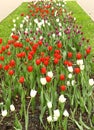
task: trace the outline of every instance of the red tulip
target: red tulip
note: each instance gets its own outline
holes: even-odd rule
[[[0,44],[2,44],[2,40],[3,41],[1,37],[0,39]]]
[[[2,64],[0,64],[0,69],[2,69]]]
[[[37,65],[40,65],[41,61],[40,59],[37,59],[36,62]]]
[[[13,70],[9,70],[8,74],[12,76],[14,73],[14,71]]]
[[[78,59],[81,59],[82,57],[82,55],[79,51],[76,55],[77,60]]]
[[[52,51],[52,46],[48,46],[48,50],[51,51]]]
[[[73,56],[72,52],[68,52],[68,58],[72,58],[72,54]]]
[[[4,68],[4,70],[8,71],[10,67],[9,65],[5,65]]]
[[[81,68],[78,67],[74,68],[74,72],[77,74],[79,74],[81,70],[79,69]]]
[[[4,61],[4,56],[0,56],[0,60],[3,61]]]
[[[19,36],[14,34],[13,33],[12,37],[14,40],[18,40],[19,38]]]
[[[67,86],[64,85],[60,86],[60,89],[63,91],[67,90],[66,89],[66,87]]]
[[[46,68],[44,66],[42,69],[41,67],[41,72],[42,74],[46,74]]]
[[[46,77],[46,81],[49,82],[51,81],[51,77],[47,76]]]
[[[32,66],[28,66],[27,68],[28,72],[32,72],[33,71],[33,67]]]
[[[57,42],[57,47],[60,48],[62,48],[62,43],[60,41],[58,44]]]
[[[42,40],[40,40],[39,42],[38,40],[38,45],[40,45],[41,47],[42,43]]]
[[[65,77],[62,73],[60,76],[60,80],[65,80]]]
[[[24,77],[22,77],[24,76],[20,77],[19,81],[20,83],[24,83]]]
[[[16,62],[13,60],[11,60],[9,64],[12,68],[13,67],[16,65]]]
[[[89,46],[86,50],[86,54],[90,54],[91,50],[91,48]]]
[[[55,57],[54,62],[55,65],[58,64],[59,60],[56,58]]]

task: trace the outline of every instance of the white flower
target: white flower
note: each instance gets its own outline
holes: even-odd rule
[[[48,74],[47,75],[51,78],[53,77],[53,73],[54,72],[50,71],[46,73]]]
[[[18,20],[19,18],[20,17],[15,18]]]
[[[13,23],[17,22],[15,21],[17,20],[13,19]]]
[[[52,116],[48,116],[47,119],[47,120],[49,123],[52,122]]]
[[[12,103],[10,106],[10,110],[13,111],[15,111],[15,107]]]
[[[59,22],[59,26],[62,26],[61,22],[60,24]]]
[[[83,70],[84,70],[85,66],[84,65],[80,65],[80,69]]]
[[[41,37],[40,35],[40,40],[43,39],[42,35]]]
[[[73,80],[71,82],[72,86],[74,86],[76,82],[77,81]]]
[[[20,28],[23,28],[23,24],[20,24]]]
[[[94,85],[94,80],[93,79],[89,79],[89,85],[92,86]]]
[[[40,81],[42,85],[46,85],[47,81],[46,82],[46,78],[41,78]]]
[[[72,78],[72,74],[70,73],[68,76],[69,80],[70,79]]]
[[[51,25],[48,21],[48,26],[50,26]]]
[[[69,117],[69,114],[67,110],[64,110],[63,114],[65,117]]]
[[[59,34],[60,37],[62,35],[60,31]]]
[[[79,59],[81,60],[77,60],[77,65],[83,65],[83,59]]]
[[[58,120],[58,117],[54,116],[53,115],[53,120],[54,122]]]
[[[32,89],[30,92],[30,96],[33,98],[36,96],[37,92],[37,91]]]
[[[1,113],[3,117],[7,116],[7,110],[3,110]]]
[[[14,28],[12,28],[13,33],[16,29]]]
[[[52,34],[53,38],[55,38],[55,34]]]
[[[59,18],[58,19],[57,17],[56,22],[59,22]]]
[[[70,86],[70,81],[67,81],[67,86]]]
[[[56,118],[60,117],[60,113],[59,109],[55,109],[57,110],[54,110],[54,117],[58,117]]]
[[[38,19],[37,18],[33,20],[35,21],[33,22],[38,23]]]
[[[48,108],[52,108],[52,102],[50,100],[47,104]]]
[[[64,95],[60,95],[59,97],[59,101],[60,103],[64,103],[66,101],[66,97],[65,99]]]
[[[73,67],[71,66],[69,66],[68,69],[69,72],[73,72]]]

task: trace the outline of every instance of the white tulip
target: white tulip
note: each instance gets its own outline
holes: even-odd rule
[[[70,79],[72,78],[72,74],[70,73],[68,76],[69,80]]]
[[[93,79],[89,79],[89,85],[92,86],[94,85],[94,80]]]
[[[77,81],[73,80],[71,82],[72,86],[74,86],[76,82]]]
[[[59,22],[59,18],[58,19],[57,17],[56,22]]]
[[[58,117],[56,118],[60,117],[60,113],[59,109],[55,109],[57,110],[54,110],[54,117]]]
[[[59,97],[59,101],[60,103],[64,103],[66,101],[66,97],[65,99],[64,95],[60,95]]]
[[[1,113],[3,117],[7,116],[7,110],[3,110]]]
[[[33,98],[36,96],[37,92],[37,91],[32,89],[30,92],[30,96]]]
[[[53,120],[54,122],[58,120],[58,117],[54,116],[53,115]]]
[[[47,119],[47,120],[49,123],[52,122],[52,116],[48,116]]]
[[[69,66],[68,69],[69,72],[73,72],[73,67],[71,66]]]
[[[79,59],[81,60],[77,60],[77,64],[79,65],[83,65],[83,59]]]
[[[52,102],[48,102],[47,104],[48,108],[52,108]]]
[[[10,110],[13,111],[15,111],[15,107],[12,103],[10,106]]]
[[[67,110],[64,110],[63,114],[65,117],[69,117],[69,114]]]
[[[20,24],[20,28],[23,28],[23,24]]]
[[[48,74],[47,75],[51,78],[53,77],[53,73],[54,72],[50,71],[46,73]]]
[[[17,22],[15,21],[17,20],[13,19],[13,23]]]
[[[47,81],[46,82],[46,78],[41,78],[40,81],[42,85],[46,85]]]
[[[55,38],[55,34],[52,34],[53,38]]]
[[[83,70],[84,70],[85,66],[84,65],[80,65],[80,69]]]
[[[70,86],[70,81],[67,81],[67,86]]]

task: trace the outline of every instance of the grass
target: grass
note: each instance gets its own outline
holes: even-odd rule
[[[28,3],[24,3],[26,2],[23,3],[15,10],[7,17],[2,21],[0,23],[0,37],[4,38],[3,39],[3,43],[6,44],[7,40],[8,40],[11,33],[11,29],[13,28],[13,19],[16,19],[18,16],[19,18],[19,21],[18,19],[17,24],[19,24],[22,18],[23,17],[19,17],[21,14],[21,13],[25,13],[25,15],[28,11],[27,7]]]
[[[84,11],[77,3],[76,1],[68,1],[67,4],[67,8],[68,10],[73,12],[73,16],[78,20],[76,21],[77,23],[78,24],[82,26],[82,31],[84,32],[84,36],[89,39],[90,39],[90,44],[92,47],[92,52],[94,55],[94,21],[92,21],[92,20]]]
[[[83,10],[77,3],[76,1],[68,1],[67,4],[67,8],[68,10],[73,12],[74,17],[76,17],[77,21],[77,23],[83,27],[82,29],[84,33],[85,37],[90,39],[90,43],[93,49],[94,47],[94,43],[93,45],[94,39],[94,23],[91,19]],[[20,15],[21,13],[25,13],[25,15],[28,11],[27,6],[28,3],[22,3],[21,6],[20,6],[12,13],[0,23],[0,37],[4,38],[3,39],[3,41],[4,45],[7,41],[11,33],[11,29],[13,28],[13,24],[12,20],[17,18],[18,16],[19,18],[18,23],[19,24],[22,18],[23,17],[19,17]]]

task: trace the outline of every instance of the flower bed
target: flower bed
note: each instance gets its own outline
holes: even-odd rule
[[[13,20],[14,25],[11,36],[6,45],[1,47],[0,52],[0,107],[1,111],[0,122],[0,128],[5,129],[14,129],[37,130],[69,130],[73,129],[86,130],[94,128],[94,118],[93,114],[94,102],[93,92],[94,84],[94,80],[91,69],[92,64],[92,58],[90,54],[91,50],[88,39],[84,38],[83,33],[81,30],[81,26],[76,25],[75,20],[71,12],[67,12],[66,7],[64,2],[45,2],[41,2],[33,3],[33,2],[28,5],[29,12],[27,15],[21,14],[23,19],[19,27],[16,28],[17,20]],[[3,42],[2,38],[0,38],[0,44],[4,43]],[[10,123],[6,124],[10,119]]]

